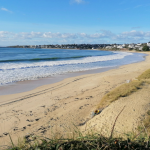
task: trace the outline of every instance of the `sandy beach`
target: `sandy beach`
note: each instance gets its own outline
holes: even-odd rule
[[[108,127],[110,124],[110,130],[117,113],[126,105],[125,111],[122,114],[122,119],[121,116],[118,124],[116,127],[119,131],[122,130],[121,125],[125,123],[122,120],[129,123],[126,125],[130,128],[124,128],[126,132],[130,130],[134,127],[132,126],[137,124],[139,119],[144,113],[148,108],[147,103],[150,103],[146,98],[144,102],[142,101],[140,104],[140,97],[141,93],[138,94],[139,99],[139,103],[137,104],[136,98],[136,94],[131,95],[131,97],[127,100],[125,105],[124,98],[111,104],[111,107],[107,107],[101,114],[91,119],[90,116],[91,112],[95,110],[97,105],[100,101],[103,96],[110,91],[115,88],[129,80],[135,79],[139,75],[146,70],[150,68],[150,57],[149,53],[145,53],[149,55],[146,56],[146,60],[141,62],[126,65],[100,73],[87,74],[68,78],[56,83],[41,86],[27,92],[20,93],[0,96],[0,146],[11,144],[8,134],[10,134],[12,138],[14,143],[17,143],[18,138],[22,140],[22,137],[32,135],[30,136],[37,135],[51,137],[53,134],[58,135],[66,135],[71,134],[76,125],[81,131],[85,131],[85,126],[78,126],[81,124],[88,120],[90,120],[87,123],[89,127],[95,129],[99,131],[100,127],[110,120]],[[138,107],[141,111],[136,110],[135,113],[129,112],[132,110],[134,105],[138,105]],[[134,117],[135,123],[132,119],[132,114],[134,114],[133,119]],[[145,96],[148,98],[150,97],[149,93]],[[126,121],[130,115],[130,120]],[[147,87],[147,92],[149,89],[149,87]],[[131,104],[131,99],[133,100]]]

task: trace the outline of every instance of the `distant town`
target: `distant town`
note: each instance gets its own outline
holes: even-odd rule
[[[18,48],[33,48],[50,49],[54,49],[52,48],[61,49],[96,49],[113,50],[130,50],[145,51],[143,50],[149,51],[150,49],[150,42],[146,43],[140,43],[134,44],[136,43],[128,44],[115,44],[117,43],[113,44],[64,44],[58,45],[60,44],[52,45],[23,45],[9,46],[7,47]]]

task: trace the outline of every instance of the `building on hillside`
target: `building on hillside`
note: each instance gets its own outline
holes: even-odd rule
[[[133,44],[129,44],[128,48],[135,48],[135,45]]]
[[[141,52],[143,48],[143,47],[142,46],[138,48]]]
[[[108,49],[112,49],[112,46],[107,46],[104,48]]]
[[[126,44],[123,44],[122,47],[125,48],[126,46]]]
[[[150,42],[148,42],[147,45],[148,46],[150,47]]]
[[[122,49],[124,47],[122,45],[118,45],[117,48]]]
[[[141,46],[143,44],[139,43],[138,42],[137,46]]]

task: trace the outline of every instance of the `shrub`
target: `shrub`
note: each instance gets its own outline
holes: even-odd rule
[[[141,49],[144,51],[150,51],[149,47],[146,45]]]

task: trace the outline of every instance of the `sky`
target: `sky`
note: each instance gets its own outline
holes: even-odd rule
[[[120,44],[129,43],[142,43],[150,41],[150,0],[0,0],[0,46],[21,45],[33,45],[56,44],[83,44],[81,43],[90,44],[111,44],[116,43]]]

